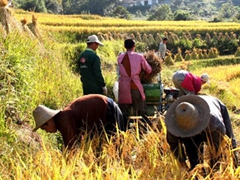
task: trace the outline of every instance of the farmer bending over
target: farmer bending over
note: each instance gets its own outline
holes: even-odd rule
[[[35,120],[36,126],[33,131],[36,131],[39,127],[47,132],[54,133],[59,130],[63,138],[65,147],[71,150],[76,140],[79,140],[79,135],[85,131],[90,132],[101,132],[103,125],[108,135],[112,135],[116,130],[116,125],[118,125],[119,130],[125,130],[125,126],[123,123],[123,117],[121,112],[119,108],[113,100],[105,96],[96,94],[94,95],[87,95],[80,97],[73,101],[67,106],[62,110],[53,110],[43,105],[39,105],[33,112],[33,115]]]
[[[203,162],[203,143],[206,142],[209,147],[211,159],[210,162],[210,166],[213,167],[217,163],[220,158],[221,153],[220,150],[220,145],[223,139],[223,136],[226,135],[231,139],[231,148],[236,148],[236,141],[234,136],[232,127],[228,112],[225,105],[219,100],[211,96],[186,95],[181,97],[172,103],[165,116],[165,121],[167,129],[167,140],[175,156],[183,167],[187,167],[186,162],[186,157],[187,155],[190,162],[190,169],[192,169],[198,164]],[[234,152],[234,164],[237,165],[237,158]],[[184,152],[183,145],[186,147]]]
[[[202,85],[206,83],[209,83],[209,78],[208,74],[205,73],[201,75],[201,77],[196,76],[189,72],[185,70],[179,70],[174,73],[172,79],[174,86],[180,90],[180,96],[188,94],[198,94],[198,93],[201,89]]]

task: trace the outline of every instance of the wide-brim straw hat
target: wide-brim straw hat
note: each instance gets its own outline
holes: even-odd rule
[[[35,128],[32,130],[35,131],[48,121],[61,111],[62,110],[53,110],[43,105],[39,105],[35,110],[34,108],[33,115],[36,125]]]
[[[177,137],[183,137],[181,138],[194,136],[202,132],[208,125],[211,117],[210,114],[210,109],[208,104],[201,96],[195,95],[185,95],[174,101],[169,108],[165,116],[165,122],[167,129],[167,131]]]

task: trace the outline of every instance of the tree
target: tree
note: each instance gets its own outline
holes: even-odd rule
[[[88,12],[87,7],[88,0],[62,0],[63,13],[66,14],[80,14],[84,9],[86,13],[87,10]]]
[[[239,14],[235,14],[237,15],[235,16],[237,20],[240,20],[240,13],[237,13]]]
[[[25,10],[30,10],[36,12],[47,12],[47,10],[45,6],[45,1],[43,0],[29,0],[25,1],[22,1],[21,6],[20,4],[20,8],[21,8]]]
[[[221,6],[219,15],[221,18],[225,18],[228,19],[232,17],[236,14],[236,11],[232,3],[228,2],[228,3],[221,4],[223,5]]]
[[[62,5],[57,2],[59,1],[55,0],[47,0],[45,3],[46,8],[48,13],[58,14],[62,12],[63,10]]]
[[[176,12],[175,10],[174,16],[174,20],[178,20],[176,21],[183,20],[190,20],[191,18],[190,13],[187,11],[181,10],[177,10]]]
[[[126,8],[122,6],[117,6],[112,13],[112,16],[115,17],[127,19],[131,18],[130,17],[130,15]]]
[[[117,4],[120,1],[118,0],[100,0],[102,1],[98,0],[87,0],[89,1],[85,4],[86,10],[87,10],[91,13],[89,14],[95,14],[102,15],[103,17],[104,13],[104,10],[108,8],[109,6],[113,6]]]
[[[157,6],[152,9],[150,14],[148,20],[168,20],[172,19],[172,12],[169,5],[165,4],[159,6]]]

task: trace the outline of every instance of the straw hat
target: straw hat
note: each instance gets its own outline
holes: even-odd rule
[[[103,46],[103,44],[98,38],[96,35],[90,35],[92,36],[88,36],[87,41],[87,43],[94,43],[94,42],[102,46]]]
[[[33,130],[34,131],[35,131],[39,128],[49,120],[61,111],[59,110],[53,110],[43,105],[39,105],[33,112],[33,115],[35,120],[36,126]]]
[[[208,126],[210,119],[210,109],[207,102],[200,96],[194,95],[185,95],[187,96],[182,96],[178,99],[173,102],[167,112],[165,116],[165,120],[166,126],[168,131],[175,136],[180,137],[190,137],[198,134],[202,131]]]

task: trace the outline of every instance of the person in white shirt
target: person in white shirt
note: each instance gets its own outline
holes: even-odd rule
[[[163,41],[160,43],[159,48],[160,57],[163,59],[163,62],[165,57],[166,52],[171,52],[167,49],[166,45],[168,40],[169,39],[165,37],[164,39],[163,37]]]

